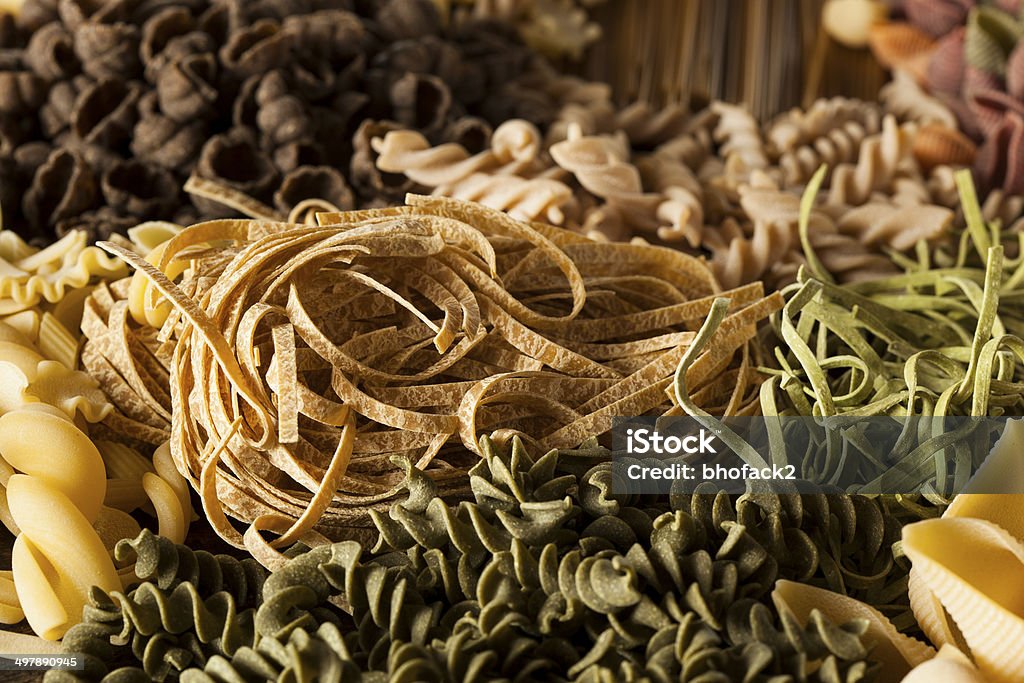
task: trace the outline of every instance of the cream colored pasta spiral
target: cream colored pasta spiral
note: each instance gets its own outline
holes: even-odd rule
[[[704,194],[700,183],[685,164],[658,155],[654,155],[638,160],[637,165],[648,187],[663,194],[663,201],[657,206],[657,217],[661,223],[657,232],[659,238],[666,241],[685,240],[692,247],[698,247],[701,243],[704,230]]]
[[[655,109],[647,102],[636,102],[620,110],[615,116],[615,128],[624,132],[633,145],[649,148],[651,146],[661,144],[686,132],[688,119],[686,109],[678,105],[670,105],[660,109]]]
[[[849,120],[831,128],[825,133],[807,144],[782,154],[778,163],[781,169],[785,186],[794,186],[806,183],[823,163],[833,168],[839,164],[856,161],[863,141],[874,131],[864,126],[859,120]]]
[[[862,142],[856,163],[841,164],[833,170],[827,202],[833,204],[859,205],[868,201],[874,192],[885,189],[895,177],[900,166],[910,155],[909,142],[912,131],[910,124],[899,125],[891,114],[883,119],[882,130],[877,134],[870,136]]]
[[[589,81],[572,76],[560,76],[543,86],[545,92],[560,104],[559,113],[549,127],[546,136],[546,143],[550,145],[567,139],[569,125],[576,124],[586,136],[612,132],[615,128],[616,110],[611,99],[611,88],[607,84]]]
[[[770,165],[760,131],[760,127],[755,119],[745,108],[717,101],[710,107],[720,118],[714,130],[714,138],[720,145],[720,153],[725,159],[727,181],[735,185],[745,180],[753,170],[765,169]]]
[[[710,156],[714,146],[712,131],[715,115],[709,108],[691,116],[686,127],[686,131],[672,138],[657,146],[654,153],[660,157],[664,157],[684,163],[693,171],[698,171]]]
[[[438,189],[435,194],[476,202],[485,206],[507,212],[512,217],[526,221],[543,220],[555,225],[563,225],[576,214],[574,193],[568,185],[552,178],[522,178],[515,175],[504,175],[484,173],[475,173],[457,182]]]
[[[770,187],[741,186],[740,191],[740,204],[752,223],[749,234],[735,234],[735,227],[726,240],[713,240],[709,238],[706,242],[712,251],[711,266],[723,287],[730,287],[760,279],[780,260],[800,245],[797,237],[800,203],[800,196]],[[812,232],[835,232],[835,227],[827,217],[818,212],[812,212],[810,227]]]
[[[506,175],[526,173],[539,157],[542,142],[540,132],[529,122],[516,119],[504,123],[494,131],[489,149],[474,155],[458,144],[448,143],[433,147],[425,137],[416,131],[406,130],[391,131],[382,138],[374,138],[370,143],[379,155],[376,164],[380,170],[391,173],[402,173],[415,182],[426,187],[439,188],[438,194],[446,195],[448,188],[476,173],[484,171]]]
[[[935,205],[895,206],[891,204],[874,202],[850,210],[837,220],[837,228],[841,233],[855,237],[860,243],[870,247],[888,246],[901,251],[911,248],[919,241],[933,241],[945,232],[952,222],[954,215],[952,210]]]
[[[605,200],[601,215],[607,225],[618,223],[631,226],[638,230],[649,232],[658,228],[657,207],[663,200],[661,195],[644,191],[638,168],[627,161],[629,154],[628,144],[623,137],[601,136],[584,136],[578,127],[572,126],[569,131],[568,139],[552,146],[549,151],[551,156],[560,167],[572,173],[583,188],[592,194]]]
[[[816,100],[806,110],[794,109],[782,115],[768,128],[766,136],[769,144],[776,153],[780,155],[814,143],[818,138],[828,135],[830,131],[854,121],[871,133],[877,132],[880,127],[881,115],[877,105],[848,98],[836,97]]]
[[[949,108],[939,100],[925,92],[917,83],[915,79],[903,71],[896,70],[892,81],[881,88],[879,95],[884,111],[892,114],[902,121],[912,121],[919,124],[932,123],[939,123],[955,130],[958,126],[957,118]]]

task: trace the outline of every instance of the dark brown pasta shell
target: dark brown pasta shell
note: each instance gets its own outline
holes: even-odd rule
[[[297,141],[277,147],[273,152],[273,162],[279,171],[286,174],[302,166],[319,166],[325,163],[325,154],[322,146],[313,141]]]
[[[54,21],[33,33],[24,52],[24,62],[38,76],[48,82],[68,79],[79,71],[80,66],[74,51],[72,35],[60,24]]]
[[[341,173],[332,167],[322,166],[302,166],[289,173],[284,179],[279,190],[274,195],[275,205],[283,211],[288,212],[305,199],[323,199],[342,210],[348,210],[355,207],[353,194]]]
[[[472,154],[486,150],[489,146],[493,129],[487,121],[474,116],[465,116],[449,123],[442,136],[446,140],[460,145]]]
[[[235,128],[227,133],[214,136],[203,146],[195,172],[201,177],[216,181],[254,198],[263,199],[275,185],[278,179],[277,171],[269,158],[259,150],[254,141],[254,136],[244,129]],[[193,202],[202,212],[211,216],[221,216],[230,215],[230,210],[216,202],[198,197],[193,197]]]
[[[435,76],[424,74],[406,73],[391,86],[390,95],[394,118],[405,126],[418,129],[427,134],[438,131],[446,124],[451,105],[451,93],[446,83]]]
[[[1021,41],[1016,47],[1008,59],[1007,64],[1007,72],[1006,76],[1007,92],[1013,97],[1019,100],[1024,100],[1024,41]]]
[[[155,102],[155,93],[149,93],[140,100],[139,108],[141,116],[134,129],[130,150],[137,158],[170,170],[190,171],[206,139],[206,123],[202,121],[178,122],[171,119],[160,112]]]
[[[15,116],[34,111],[45,101],[47,91],[45,83],[36,74],[26,71],[0,71],[0,116]]]
[[[81,92],[76,101],[70,120],[70,130],[77,140],[82,143],[110,148],[115,148],[127,143],[136,122],[136,106],[139,96],[139,89],[136,84],[128,84],[116,79],[108,79],[91,85]]]
[[[74,51],[81,63],[83,72],[97,79],[107,78],[129,80],[142,76],[141,65],[138,52],[139,44],[139,28],[126,23],[102,24],[90,21],[78,27],[74,33]]]
[[[977,150],[975,144],[968,138],[958,131],[941,124],[927,124],[919,129],[914,138],[912,148],[913,153],[918,162],[926,172],[940,165],[959,166],[971,166],[974,162]]]
[[[101,182],[101,188],[106,204],[118,212],[142,219],[153,219],[165,217],[171,213],[178,203],[180,183],[167,171],[157,166],[149,165],[137,160],[130,160],[115,164],[104,173]]]
[[[255,92],[255,99],[258,109],[256,116],[257,126],[273,147],[311,138],[314,133],[314,125],[309,113],[307,105],[300,99],[294,95],[281,71],[272,71],[262,78]]]
[[[378,11],[376,17],[380,32],[386,40],[391,41],[407,40],[440,33],[441,25],[441,18],[437,6],[430,0],[388,0]]]
[[[290,48],[291,42],[290,35],[282,31],[279,24],[272,20],[260,20],[254,24],[234,32],[227,43],[220,49],[220,59],[225,68],[239,76],[244,77],[265,73],[283,62]]]
[[[185,7],[169,7],[163,9],[146,20],[142,27],[139,52],[143,63],[147,65],[165,50],[172,39],[185,35],[194,31],[196,27],[196,22],[193,16]]]
[[[59,238],[74,230],[84,231],[91,242],[105,240],[116,234],[125,234],[128,229],[136,225],[140,222],[134,217],[122,215],[110,207],[105,206],[98,209],[86,212],[78,216],[58,221],[55,227],[55,233]]]
[[[16,18],[17,26],[26,33],[30,33],[49,23],[60,19],[57,7],[59,0],[24,0]]]
[[[216,113],[216,106],[219,95],[217,87],[217,61],[211,53],[190,55],[169,65],[160,71],[156,84],[157,97],[162,112],[172,119],[183,122],[211,117]]]
[[[909,20],[913,25],[934,37],[939,38],[947,34],[955,28],[964,24],[971,4],[957,0],[904,0],[903,9]]]
[[[927,85],[933,92],[952,93],[958,93],[964,81],[965,60],[964,49],[965,29],[961,26],[939,40],[929,60],[927,71]]]
[[[353,151],[350,167],[350,176],[353,186],[364,196],[370,198],[380,197],[393,201],[401,198],[415,186],[404,174],[382,173],[376,166],[377,153],[372,149],[371,140],[376,137],[382,137],[391,131],[401,129],[400,125],[390,122],[365,119],[353,136]]]
[[[304,15],[290,16],[283,20],[282,30],[289,35],[296,50],[310,60],[326,62],[335,66],[345,64],[355,58],[362,56],[369,38],[362,22],[356,14],[342,10],[326,10]]]
[[[97,197],[95,178],[90,168],[78,154],[64,149],[58,149],[53,152],[47,160],[36,172],[30,186],[23,199],[23,212],[32,227],[41,232],[62,220],[79,214],[93,206]]]

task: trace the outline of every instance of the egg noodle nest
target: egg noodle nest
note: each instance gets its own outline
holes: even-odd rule
[[[371,529],[367,513],[400,495],[406,460],[425,470],[444,494],[466,493],[468,469],[478,460],[480,433],[518,437],[537,449],[572,448],[611,429],[613,416],[681,414],[671,392],[672,374],[719,295],[731,299],[726,318],[686,372],[693,402],[720,416],[756,410],[756,360],[750,343],[757,323],[782,307],[779,293],[765,297],[760,282],[722,293],[704,262],[673,250],[645,245],[601,243],[553,226],[521,223],[497,211],[457,200],[409,195],[407,207],[318,214],[319,226],[250,220],[215,220],[187,228],[144,258],[115,243],[100,244],[138,269],[129,287],[122,282],[95,292],[86,307],[84,363],[91,371],[117,379],[109,393],[118,410],[106,427],[126,440],[169,437],[175,463],[198,490],[210,524],[225,540],[264,558],[295,542],[358,537]],[[243,533],[228,518],[247,524]]]

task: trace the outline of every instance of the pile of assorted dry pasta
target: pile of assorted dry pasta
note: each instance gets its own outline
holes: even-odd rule
[[[804,488],[725,493],[711,480],[656,496],[624,491],[612,448],[616,417],[811,419],[1024,418],[1024,149],[1020,105],[1022,9],[1017,2],[827,0],[822,16],[862,38],[892,76],[873,102],[836,96],[760,121],[742,104],[714,101],[700,108],[615,102],[609,86],[568,73],[568,64],[602,45],[598,1],[210,0],[26,0],[0,22],[0,340],[0,624],[0,658],[31,655],[48,681],[399,681],[996,682],[1024,681],[1024,467],[1024,421],[1011,419],[989,454],[952,446],[876,454],[852,431],[820,461],[775,440],[770,455],[794,463]],[[834,485],[843,471],[858,470],[887,494]]]

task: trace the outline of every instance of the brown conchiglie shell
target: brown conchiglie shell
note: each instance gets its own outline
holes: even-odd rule
[[[25,180],[15,160],[6,153],[0,157],[0,207],[15,207],[19,205],[24,191]],[[7,229],[13,226],[5,225]]]
[[[273,152],[273,161],[278,170],[283,173],[288,173],[302,166],[319,166],[324,164],[325,156],[322,146],[313,141],[296,141],[277,147]]]
[[[228,42],[220,49],[220,59],[226,69],[241,77],[265,73],[285,61],[288,52],[291,46],[291,36],[283,31],[277,22],[269,19],[259,21],[252,25],[236,31],[231,35]]]
[[[927,87],[934,92],[951,93],[958,93],[964,81],[965,64],[964,47],[965,29],[961,26],[939,40],[929,60],[927,71]]]
[[[459,144],[473,154],[486,150],[489,146],[493,129],[487,121],[474,116],[464,116],[447,125],[442,136],[445,141]]]
[[[314,127],[306,104],[292,93],[281,71],[273,71],[264,76],[255,92],[255,100],[259,108],[256,117],[257,126],[272,146],[276,146],[310,138],[314,132]]]
[[[157,54],[144,64],[144,73],[147,80],[152,83],[156,83],[162,71],[170,65],[192,56],[206,54],[217,55],[217,43],[206,33],[199,31],[193,31],[183,35],[172,37],[162,51]]]
[[[256,199],[264,199],[279,179],[272,161],[258,149],[251,134],[242,129],[234,129],[227,133],[214,136],[203,146],[195,172],[201,177],[219,182]],[[200,197],[193,197],[192,201],[203,213],[213,216],[231,215],[231,210],[217,203]]]
[[[440,130],[446,124],[452,101],[450,91],[446,83],[434,76],[425,74],[408,73],[393,83],[390,89],[390,99],[393,109],[393,118],[408,127],[417,129],[427,134]]]
[[[97,79],[106,78],[128,80],[141,76],[141,64],[138,53],[139,41],[139,28],[126,23],[103,24],[90,21],[78,27],[74,33],[74,51],[81,63],[83,72]]]
[[[1008,58],[1007,65],[1006,83],[1008,93],[1019,100],[1024,100],[1024,41],[1020,41]]]
[[[289,173],[283,180],[280,188],[274,195],[275,205],[284,212],[289,211],[301,202],[308,199],[320,199],[325,200],[342,210],[354,209],[354,196],[341,173],[332,167],[322,166],[302,166]]]
[[[30,186],[23,199],[23,212],[32,227],[41,232],[55,225],[59,221],[82,212],[93,206],[97,198],[95,179],[91,170],[82,158],[75,153],[65,149],[58,149],[53,152],[47,160],[36,172]]]
[[[33,33],[24,52],[24,63],[39,77],[48,82],[67,79],[79,71],[80,66],[74,52],[72,35],[59,23],[54,21]]]
[[[1024,117],[1024,102],[1013,97],[999,90],[981,90],[969,94],[968,101],[979,127],[986,136],[991,136],[1002,123],[1008,113],[1015,113]]]
[[[979,150],[974,167],[975,173],[982,190],[986,192],[998,188],[1009,194],[1024,194],[1024,116],[1016,112],[1008,112],[999,125],[986,140]]]
[[[43,80],[33,73],[26,71],[0,71],[0,116],[16,116],[35,111],[45,100],[47,92],[46,86]]]
[[[19,146],[14,152],[13,157],[23,175],[27,178],[31,179],[42,165],[46,163],[53,151],[53,146],[46,142],[42,141],[32,141]]]
[[[376,19],[381,33],[388,42],[418,38],[429,35],[436,35],[440,33],[442,24],[440,14],[436,5],[432,0],[388,0],[377,12]]]
[[[159,104],[162,112],[172,119],[183,122],[212,117],[216,112],[216,107],[219,94],[216,86],[217,76],[217,61],[211,53],[189,55],[167,66],[159,72],[156,83],[156,90]]]
[[[930,51],[934,49],[935,39],[909,23],[894,23],[875,24],[869,31],[869,44],[878,61],[886,68],[901,68],[905,69],[930,55]]]
[[[958,131],[943,125],[934,123],[925,125],[918,130],[913,140],[912,151],[919,164],[927,172],[940,165],[959,166],[972,166],[977,151],[975,143]]]
[[[284,19],[282,26],[284,31],[292,36],[292,43],[299,52],[315,60],[321,60],[337,65],[356,57],[362,56],[368,37],[363,23],[357,15],[343,10],[326,10],[298,16],[290,16]]]
[[[365,119],[353,136],[353,152],[350,164],[350,176],[353,186],[364,196],[368,198],[381,197],[397,201],[414,188],[414,183],[403,174],[382,173],[376,166],[377,155],[371,145],[371,139],[378,137],[383,137],[389,132],[402,129],[402,126],[391,122]]]
[[[203,122],[180,123],[164,116],[155,114],[142,117],[136,125],[131,147],[132,154],[143,160],[173,170],[187,170],[198,154],[206,138],[206,128]]]
[[[193,32],[196,27],[196,22],[193,16],[186,8],[174,6],[162,9],[145,21],[142,27],[139,50],[142,61],[147,65],[164,50],[172,39]]]
[[[70,130],[74,137],[82,143],[110,148],[117,148],[128,141],[136,121],[136,107],[140,91],[137,84],[128,84],[116,79],[107,79],[91,85],[79,94],[72,112],[70,122]]]
[[[911,24],[936,38],[940,38],[965,22],[971,3],[963,2],[959,0],[904,0],[903,8]]]
[[[93,82],[88,76],[77,76],[69,81],[62,81],[53,84],[47,97],[46,102],[39,111],[39,121],[42,125],[44,134],[51,139],[70,126],[72,114],[75,110],[75,105],[81,92],[92,86]]]
[[[58,9],[61,20],[73,32],[86,23],[103,24],[110,24],[130,21],[135,7],[139,4],[139,0],[59,0]]]
[[[106,206],[66,219],[57,222],[55,229],[56,237],[62,237],[74,230],[80,230],[85,232],[89,241],[93,242],[106,240],[116,234],[127,234],[127,230],[138,224],[139,220],[135,217],[122,215],[110,207]]]
[[[45,25],[60,19],[57,7],[59,0],[24,0],[16,17],[17,26],[23,31],[27,33],[33,32]]]
[[[22,35],[16,23],[14,16],[8,13],[0,13],[0,50],[15,50],[19,51],[23,44]]]
[[[134,216],[140,219],[153,219],[165,216],[171,213],[178,203],[179,183],[169,172],[157,166],[149,165],[137,160],[130,160],[115,164],[104,173],[101,182],[101,189],[106,204],[121,213]]]

